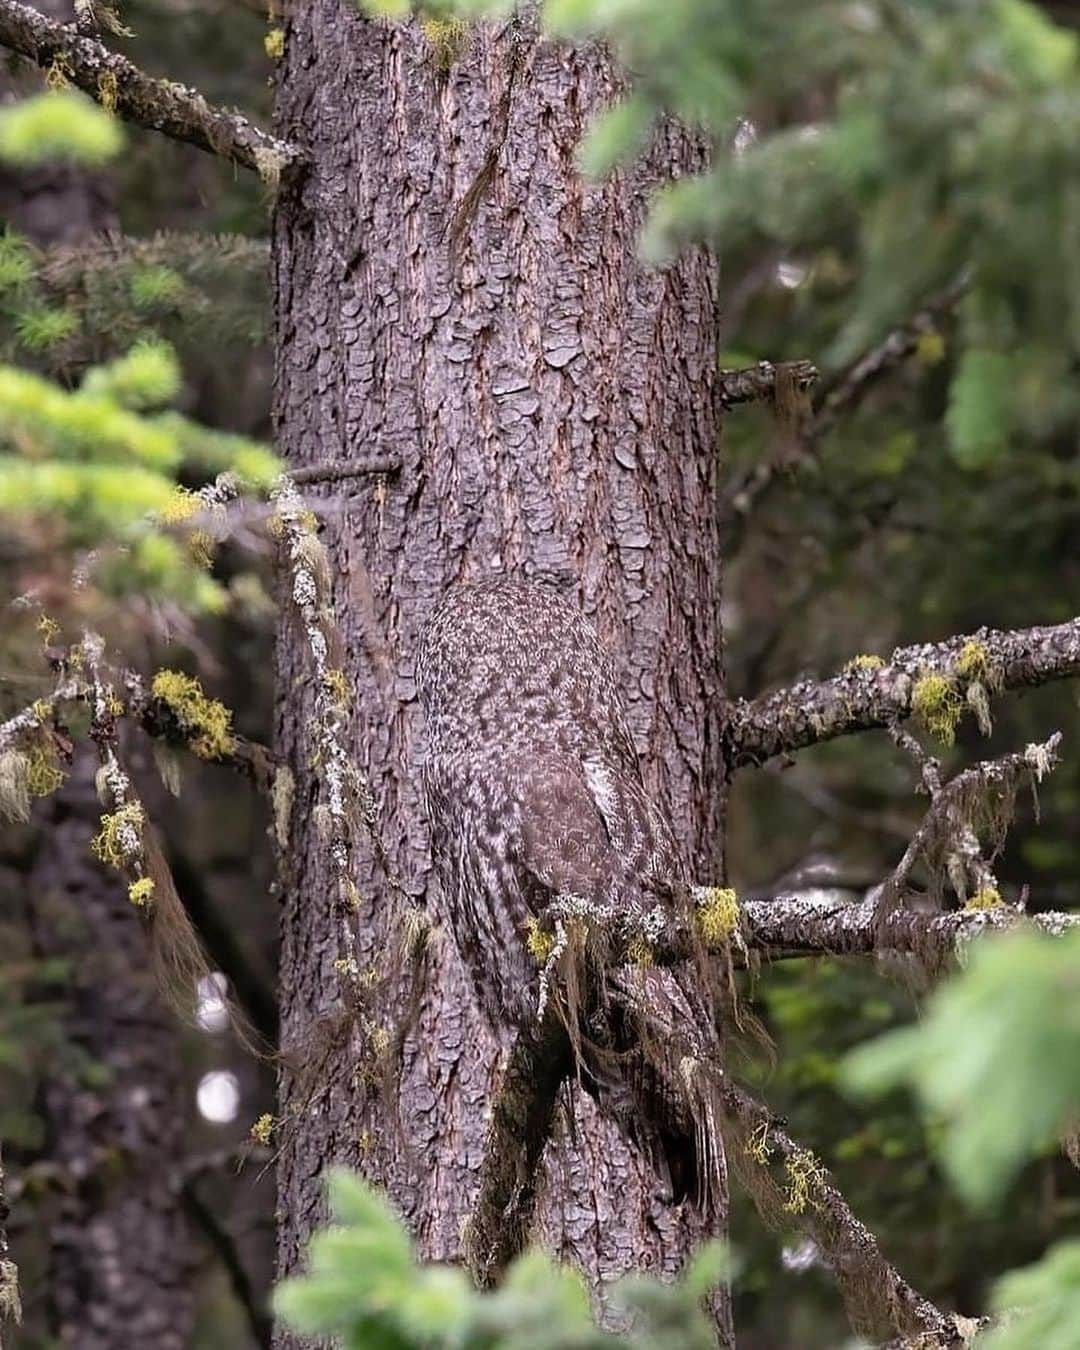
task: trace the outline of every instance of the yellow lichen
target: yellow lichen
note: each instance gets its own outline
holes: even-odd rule
[[[440,18],[426,17],[421,19],[420,26],[431,50],[432,66],[443,75],[449,71],[460,56],[467,40],[469,29],[465,22],[457,18]]]
[[[964,705],[952,680],[937,672],[925,671],[916,682],[912,693],[911,708],[912,713],[934,737],[946,746],[952,746],[955,741],[956,730],[962,715]]]
[[[114,71],[107,69],[100,74],[98,81],[98,96],[101,107],[110,114],[114,114],[116,110],[119,91],[117,77]]]
[[[915,358],[921,364],[927,366],[937,365],[944,359],[946,352],[946,344],[943,335],[937,331],[932,329],[919,334],[915,346]]]
[[[328,693],[339,710],[346,711],[350,702],[350,690],[347,678],[342,670],[335,668],[328,668],[325,673],[324,682]]]
[[[61,626],[48,615],[43,613],[39,618],[36,625],[37,631],[41,636],[43,643],[48,644],[61,632]]]
[[[545,964],[551,956],[555,948],[556,940],[554,935],[540,926],[539,920],[531,915],[525,922],[526,944],[527,949],[539,965]]]
[[[205,759],[218,759],[229,755],[235,746],[231,730],[231,712],[224,704],[205,695],[198,679],[180,672],[164,669],[157,672],[151,684],[151,694],[166,704],[182,727],[188,739],[188,744],[193,753]]]
[[[785,1210],[794,1215],[802,1214],[810,1204],[816,1207],[820,1203],[818,1194],[825,1181],[824,1169],[811,1151],[806,1149],[796,1149],[785,1159],[785,1169],[788,1179],[784,1205]]]
[[[137,801],[124,804],[114,812],[101,816],[99,832],[91,842],[91,850],[102,862],[117,867],[122,867],[141,846],[141,834],[144,821],[142,806]]]
[[[335,972],[340,975],[355,979],[359,978],[359,968],[354,957],[347,957],[335,959],[332,964]]]
[[[104,700],[106,710],[111,716],[115,717],[122,716],[125,711],[125,705],[118,695],[110,688],[106,694]]]
[[[280,28],[273,28],[266,33],[264,39],[264,46],[266,54],[271,60],[278,61],[284,56],[285,46],[285,37],[284,30]]]
[[[182,486],[177,486],[166,503],[157,514],[160,523],[168,525],[183,523],[199,512],[203,507],[203,503],[198,494]]]
[[[128,892],[128,897],[131,903],[140,908],[146,907],[151,903],[155,888],[154,880],[149,877],[141,877],[129,885]]]
[[[250,1137],[252,1141],[264,1147],[270,1144],[275,1123],[274,1118],[271,1113],[264,1113],[254,1121],[250,1129]]]
[[[369,1031],[369,1046],[372,1056],[376,1059],[382,1059],[388,1051],[390,1043],[390,1036],[387,1028],[381,1025],[373,1025]]]
[[[997,888],[988,886],[981,889],[971,896],[964,904],[964,910],[971,911],[989,910],[1001,907],[1004,903],[1001,894]]]
[[[196,529],[191,532],[187,540],[188,553],[195,565],[205,570],[209,570],[213,563],[215,544],[213,537],[206,530]]]
[[[760,1166],[764,1167],[768,1165],[773,1151],[773,1146],[770,1139],[768,1121],[762,1121],[753,1131],[748,1138],[744,1147],[746,1153]]]
[[[706,948],[711,950],[721,947],[737,929],[740,917],[740,907],[736,892],[730,888],[713,887],[705,889],[697,903],[695,919],[698,931]]]
[[[648,967],[653,965],[655,957],[654,948],[644,935],[638,934],[629,940],[626,946],[626,957],[631,963],[640,967]]]
[[[56,750],[52,745],[38,742],[29,748],[26,754],[26,788],[32,796],[43,797],[50,795],[62,785],[66,777],[65,773],[60,769]]]
[[[58,53],[53,59],[46,71],[45,82],[49,90],[56,91],[66,88],[73,80],[74,72],[69,59],[65,54]]]
[[[858,654],[847,662],[843,668],[845,672],[869,671],[884,668],[886,664],[885,660],[880,656],[875,654]]]
[[[31,710],[38,722],[43,723],[49,719],[52,715],[54,710],[54,705],[50,700],[40,699],[34,702],[31,706]]]
[[[985,644],[975,639],[969,639],[963,645],[954,664],[954,669],[957,676],[966,681],[976,681],[990,688],[996,688],[1000,682],[1000,677],[993,667],[989,651]]]

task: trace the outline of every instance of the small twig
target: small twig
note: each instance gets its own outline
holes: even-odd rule
[[[776,399],[778,386],[785,378],[800,392],[807,392],[818,378],[818,370],[809,360],[775,364],[764,360],[753,366],[735,369],[720,369],[718,380],[718,393],[721,405],[725,409],[752,402],[772,402]]]
[[[288,475],[294,484],[301,485],[340,481],[372,475],[392,474],[400,471],[402,465],[399,457],[389,453],[378,453],[365,459],[338,463],[321,463],[288,471]]]

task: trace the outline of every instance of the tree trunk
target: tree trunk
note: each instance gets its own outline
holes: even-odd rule
[[[45,1079],[40,1097],[46,1132],[44,1156],[57,1171],[55,1196],[43,1202],[49,1249],[43,1311],[40,1297],[28,1300],[31,1311],[44,1312],[49,1335],[69,1350],[188,1350],[194,1319],[192,1252],[188,1222],[172,1182],[182,1155],[186,1115],[176,1026],[160,999],[147,960],[145,939],[121,880],[94,860],[89,849],[101,812],[93,786],[93,768],[84,756],[70,782],[40,807],[37,850],[26,879],[27,910],[36,957],[70,962],[62,1031],[72,1054]]]
[[[581,182],[574,154],[592,114],[616,97],[620,81],[602,49],[574,51],[540,39],[530,17],[470,29],[460,47],[429,41],[418,25],[365,20],[347,0],[312,0],[291,9],[276,106],[276,130],[310,152],[312,173],[278,200],[274,254],[277,342],[276,417],[280,447],[294,467],[392,454],[401,471],[337,486],[324,518],[347,676],[355,693],[350,746],[380,801],[384,842],[409,891],[440,915],[417,793],[424,734],[412,675],[417,633],[448,583],[504,570],[551,582],[578,598],[620,658],[628,715],[650,789],[668,809],[695,877],[718,878],[724,793],[716,498],[715,273],[710,259],[694,253],[662,273],[637,261],[637,237],[649,190],[668,173],[700,162],[701,150],[673,128],[660,133],[645,162],[597,188]],[[301,1073],[282,1075],[283,1111],[302,1122],[287,1129],[279,1174],[279,1274],[293,1270],[323,1213],[320,1176],[329,1163],[354,1165],[387,1187],[429,1259],[459,1260],[461,1226],[471,1207],[491,1096],[504,1046],[485,1029],[451,943],[438,937],[417,1030],[408,1038],[395,1122],[368,1069],[372,1047],[356,1035],[320,1065],[316,1091]],[[598,1284],[630,1269],[674,1273],[700,1235],[695,1209],[666,1201],[646,1162],[574,1090],[558,1141],[547,1153],[538,1236]],[[281,992],[283,1046],[301,1046],[338,1000],[337,947],[330,864],[311,822],[317,788],[307,727],[313,705],[302,639],[286,625],[278,646],[278,745],[298,776],[284,892]],[[361,959],[382,970],[397,918],[384,877],[364,847],[357,858]],[[387,994],[377,1017],[389,1029],[401,1015],[400,1001]]]

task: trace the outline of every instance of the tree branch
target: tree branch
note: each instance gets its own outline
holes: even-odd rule
[[[481,1167],[480,1186],[471,1217],[465,1246],[474,1280],[481,1289],[495,1285],[506,1267],[524,1248],[533,1211],[538,1166],[550,1133],[558,1092],[572,1064],[566,1030],[551,1009],[541,1023],[525,1027],[516,1037],[496,1099]]]
[[[0,0],[0,44],[46,68],[56,63],[71,82],[100,103],[106,103],[122,118],[225,158],[242,167],[256,171],[264,180],[275,182],[296,172],[304,163],[300,149],[257,128],[242,114],[214,107],[196,90],[148,75],[123,56],[113,52],[96,39],[79,35],[74,29],[56,22],[17,0]]]
[[[965,648],[982,651],[989,678],[983,682],[996,691],[1036,686],[1080,674],[1080,617],[1061,624],[1013,631],[980,630],[973,635],[897,649],[888,662],[879,666],[856,665],[825,681],[806,680],[753,701],[739,700],[731,706],[725,736],[729,769],[751,764],[759,765],[771,758],[859,731],[885,727],[911,715],[916,684],[928,672],[946,675],[958,700],[967,697],[972,681],[958,672],[957,665]]]

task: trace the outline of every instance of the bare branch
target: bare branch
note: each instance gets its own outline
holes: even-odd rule
[[[981,934],[1030,927],[1055,937],[1080,925],[1080,915],[1054,912],[1025,916],[1010,905],[942,913],[896,908],[880,914],[876,888],[860,903],[783,893],[766,900],[745,901],[741,908],[744,939],[749,949],[769,956],[868,955],[892,952],[915,954],[931,968],[944,969],[968,941]]]
[[[572,1065],[566,1030],[552,1011],[540,1024],[524,1028],[516,1038],[496,1098],[481,1168],[480,1186],[467,1233],[466,1248],[473,1277],[479,1287],[492,1287],[526,1243],[534,1205],[537,1170],[550,1133],[558,1092]]]
[[[804,393],[810,389],[818,377],[817,368],[807,360],[775,364],[768,361],[761,361],[753,366],[735,369],[720,369],[719,374],[719,399],[725,410],[740,404],[755,402],[775,403],[782,397],[785,386]]]
[[[1080,617],[1061,624],[1010,631],[981,629],[975,634],[899,649],[881,666],[856,663],[828,681],[806,680],[753,701],[739,700],[731,706],[726,733],[728,767],[765,763],[768,759],[859,731],[887,727],[912,714],[913,695],[919,680],[934,672],[950,678],[962,710],[972,682],[958,672],[957,665],[965,648],[974,643],[983,655],[994,690],[1013,690],[1080,675]]]
[[[257,128],[244,115],[212,106],[196,90],[148,75],[123,56],[111,51],[101,42],[54,21],[19,0],[0,0],[0,44],[46,68],[56,63],[70,81],[98,102],[104,102],[122,118],[225,158],[242,167],[256,171],[267,181],[275,182],[296,172],[304,163],[300,149]]]

